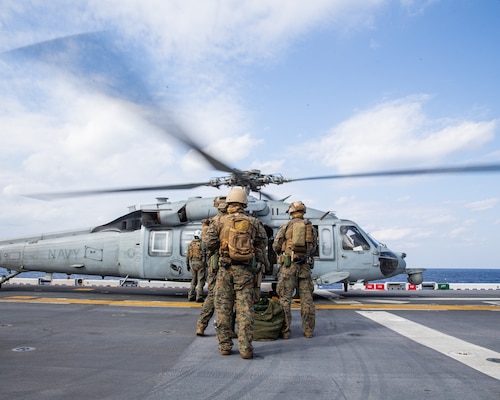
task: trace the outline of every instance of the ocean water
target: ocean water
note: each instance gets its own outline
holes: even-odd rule
[[[424,282],[447,283],[500,283],[500,269],[474,269],[476,268],[465,269],[429,268],[424,273]],[[377,282],[406,282],[406,275],[402,274],[391,278],[374,281]],[[46,274],[39,272],[26,272],[17,276],[26,278],[33,277],[42,277]],[[98,279],[100,277],[83,275],[71,275],[72,279],[79,277],[90,279]],[[54,274],[52,277],[62,279],[67,278],[67,274]],[[8,271],[4,268],[0,268],[0,276],[7,275]],[[331,287],[335,287],[339,284],[321,286],[324,288]]]
[[[429,268],[423,272],[424,278],[423,282],[434,283],[500,283],[500,269],[483,269],[475,268],[465,269],[433,268]],[[390,278],[374,281],[370,281],[374,283],[395,282],[407,283],[407,274],[402,274]],[[324,289],[337,289],[342,288],[341,282],[329,285],[319,285],[319,288]]]
[[[500,283],[500,269],[459,269],[437,268],[429,268],[423,273],[424,277],[424,282],[449,283]],[[406,275],[400,275],[388,279],[377,281],[376,282],[406,282]]]

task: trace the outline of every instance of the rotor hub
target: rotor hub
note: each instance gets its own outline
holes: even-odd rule
[[[261,174],[260,170],[251,170],[247,171],[238,171],[228,176],[212,178],[209,182],[208,186],[219,188],[222,186],[232,187],[237,186],[244,187],[253,192],[258,192],[263,187],[269,184],[281,184],[288,181],[280,174],[275,174],[267,175]]]

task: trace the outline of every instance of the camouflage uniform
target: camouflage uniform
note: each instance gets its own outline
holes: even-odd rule
[[[214,292],[218,267],[213,265],[215,261],[211,258],[216,256],[209,253],[206,255],[209,257],[208,266],[208,276],[207,280],[208,284],[208,293],[201,308],[200,314],[197,323],[196,335],[203,336],[206,328],[215,311],[214,298]],[[206,234],[211,220],[217,220],[226,213],[226,208],[220,208],[217,215],[213,216],[210,220],[206,220],[202,221],[203,225],[202,230],[202,240],[203,246],[206,246],[206,242],[207,238]]]
[[[217,316],[216,332],[219,343],[218,347],[221,354],[229,354],[233,346],[232,335],[233,309],[236,308],[236,321],[238,325],[238,348],[243,358],[251,358],[253,354],[253,336],[254,310],[253,304],[255,289],[255,272],[250,270],[248,265],[240,262],[236,263],[220,250],[221,232],[225,220],[239,214],[245,214],[242,204],[231,202],[228,206],[228,215],[212,221],[207,232],[207,244],[209,251],[220,251],[219,266],[215,288],[215,305]],[[253,247],[264,252],[267,242],[267,235],[261,222],[256,218],[250,216],[253,228]]]
[[[277,291],[281,305],[283,307],[285,319],[282,331],[281,337],[285,339],[289,339],[291,332],[291,304],[295,288],[300,298],[301,304],[301,315],[303,332],[306,337],[312,337],[315,326],[315,309],[313,299],[314,286],[311,277],[311,265],[307,263],[307,259],[306,254],[300,254],[291,251],[287,245],[287,241],[291,236],[291,228],[294,223],[303,221],[304,212],[295,212],[291,214],[292,219],[281,226],[273,243],[273,250],[279,254],[284,253],[290,255],[291,259],[291,265],[287,267],[282,265],[279,272],[277,287]],[[317,232],[313,226],[313,242],[310,249],[310,255],[315,253],[317,242]]]
[[[217,274],[217,270],[214,270],[211,264],[213,260],[209,260],[207,281],[208,285],[208,292],[206,297],[201,308],[200,314],[197,322],[197,326],[196,335],[203,336],[206,328],[215,311],[214,300],[214,292]]]
[[[206,280],[206,262],[202,258],[201,240],[196,238],[190,242],[188,248],[186,255],[186,263],[192,275],[191,285],[188,294],[188,299],[191,301],[195,300],[198,302],[203,302],[203,290]]]

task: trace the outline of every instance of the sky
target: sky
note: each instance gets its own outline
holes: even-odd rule
[[[387,170],[500,163],[500,104],[498,72],[500,68],[500,1],[496,0],[234,0],[142,0],[50,1],[0,0],[0,240],[104,224],[128,212],[128,205],[154,204],[156,197],[168,197],[172,202],[194,196],[215,196],[228,192],[208,187],[186,190],[113,194],[43,201],[31,198],[25,194],[201,182],[227,174],[216,170],[168,131],[159,121],[173,121],[206,152],[239,170],[260,169],[263,173],[295,178]],[[500,173],[484,173],[305,181],[266,187],[266,192],[289,201],[302,200],[308,207],[335,212],[338,217],[356,221],[363,229],[395,251],[405,252],[409,268],[500,268],[500,257],[495,253],[500,239]]]

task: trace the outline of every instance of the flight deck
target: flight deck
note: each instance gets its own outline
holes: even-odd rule
[[[195,336],[195,330],[200,304],[187,301],[187,288],[85,287],[42,285],[4,285],[0,291],[0,372],[2,376],[0,399],[194,399],[288,399],[301,398],[322,399],[445,399],[468,398],[497,399],[500,393],[500,290],[464,290],[414,291],[404,290],[343,292],[326,290],[315,292],[316,328],[313,339],[302,336],[298,303],[293,306],[292,337],[288,340],[254,342],[255,357],[246,361],[239,356],[236,343],[231,356],[222,356],[218,353],[214,327],[210,324],[204,337]]]

